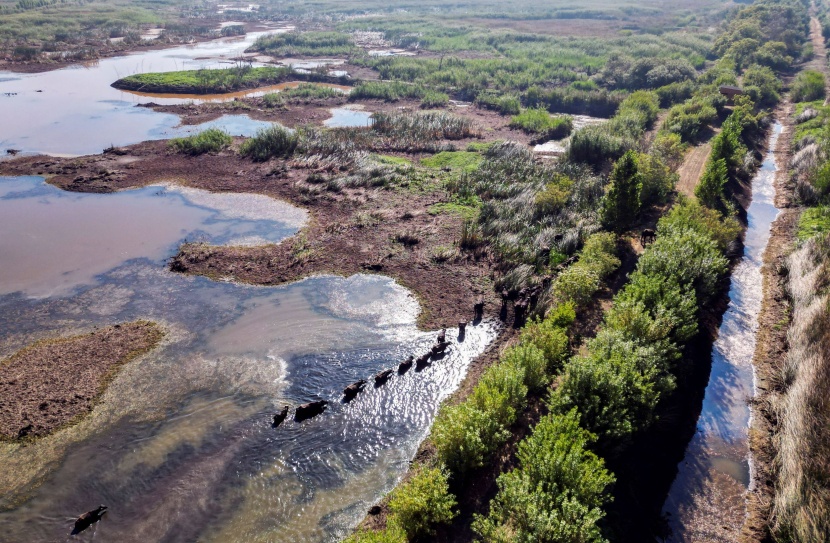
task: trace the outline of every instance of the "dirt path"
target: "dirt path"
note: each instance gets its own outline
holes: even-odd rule
[[[711,146],[710,141],[695,147],[688,153],[678,171],[680,177],[676,188],[679,193],[691,198],[694,198],[694,191],[704,170],[707,160],[711,152]]]

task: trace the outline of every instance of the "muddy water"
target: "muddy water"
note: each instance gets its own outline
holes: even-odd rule
[[[0,259],[3,263],[45,258],[29,278],[22,268],[0,278],[0,357],[38,338],[143,317],[163,322],[170,332],[161,349],[121,370],[91,414],[79,424],[24,447],[0,442],[0,541],[65,541],[75,515],[104,502],[110,509],[105,520],[75,539],[82,541],[232,541],[315,542],[336,540],[360,519],[368,506],[400,478],[435,414],[439,402],[458,386],[471,359],[482,351],[496,334],[496,325],[486,322],[470,327],[463,341],[453,337],[450,355],[422,371],[393,377],[385,387],[369,389],[349,405],[339,403],[342,387],[426,350],[436,335],[416,330],[418,304],[410,292],[381,276],[316,277],[281,287],[255,287],[169,273],[163,263],[183,238],[219,243],[275,241],[293,233],[305,218],[300,211],[247,195],[218,195],[173,187],[156,187],[107,195],[70,194],[55,190],[34,178],[0,178],[0,230],[17,233],[0,241]],[[276,430],[270,427],[271,416],[283,403],[296,404],[318,399],[333,402],[324,416],[299,424],[289,421]],[[52,214],[61,219],[61,224],[42,225]],[[84,255],[76,256],[62,246],[77,247]],[[28,236],[24,244],[5,239]],[[16,205],[26,212],[9,214]]]
[[[144,52],[106,59],[84,66],[75,66],[38,74],[19,74],[0,72],[0,152],[10,149],[59,155],[77,155],[97,153],[111,145],[124,145],[151,139],[164,139],[176,134],[173,129],[180,123],[176,115],[158,113],[146,108],[134,107],[139,103],[147,102],[148,98],[111,88],[111,83],[124,76],[146,72],[162,72],[191,69],[229,67],[235,64],[231,59],[241,55],[263,31],[238,38],[230,38],[161,50]],[[197,97],[156,100],[179,103],[203,98]]]
[[[343,108],[334,108],[330,110],[332,115],[330,118],[324,121],[324,125],[330,127],[366,127],[371,125],[371,112],[363,111],[354,107],[345,107]]]
[[[750,412],[746,401],[754,395],[754,373],[752,363],[758,325],[757,320],[762,301],[762,258],[770,237],[770,228],[778,213],[774,203],[774,179],[777,166],[774,148],[783,128],[776,122],[768,146],[770,150],[752,184],[752,202],[748,210],[748,225],[743,258],[733,272],[729,294],[730,300],[712,352],[712,369],[695,435],[688,446],[684,460],[678,466],[679,472],[664,506],[664,513],[668,514],[673,535],[668,541],[683,542],[735,541],[745,517],[745,495],[750,479],[751,464],[749,460],[748,435]]]

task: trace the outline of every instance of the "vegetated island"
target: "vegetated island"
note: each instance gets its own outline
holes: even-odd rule
[[[148,321],[135,321],[111,326],[78,336],[42,340],[20,350],[0,362],[0,440],[17,440],[44,436],[75,421],[90,411],[120,367],[155,348],[165,335],[159,324]]]
[[[145,73],[132,75],[115,81],[111,86],[117,89],[138,92],[184,94],[216,94],[251,89],[294,81],[323,83],[343,85],[351,85],[355,82],[349,76],[334,76],[312,71],[297,71],[289,67],[253,67],[245,65],[231,68],[219,69],[209,69],[155,73]]]

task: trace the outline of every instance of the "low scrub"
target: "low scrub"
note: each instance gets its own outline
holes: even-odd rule
[[[818,100],[824,98],[826,93],[825,87],[826,83],[824,74],[820,72],[812,70],[806,70],[799,73],[792,84],[791,89],[791,100],[794,102],[809,102]]]
[[[510,125],[511,127],[520,129],[536,136],[535,140],[553,140],[562,139],[570,135],[573,128],[573,123],[571,118],[566,116],[562,117],[553,117],[546,110],[539,108],[526,109],[519,114],[512,117]]]
[[[190,136],[181,138],[175,138],[170,141],[169,146],[180,153],[194,155],[199,155],[210,152],[217,152],[229,146],[232,142],[232,137],[224,131],[215,128],[211,128]]]
[[[393,524],[398,524],[406,533],[410,540],[433,534],[436,525],[450,522],[457,515],[454,510],[456,503],[454,496],[449,492],[448,481],[448,474],[445,470],[438,468],[431,468],[422,466],[415,471],[406,482],[393,491],[389,500],[389,507],[390,513],[394,520]]]
[[[287,157],[292,155],[296,149],[299,141],[299,137],[298,133],[276,124],[266,129],[261,129],[255,136],[245,141],[240,148],[240,153],[242,156],[249,157],[257,161],[264,161],[278,157]]]

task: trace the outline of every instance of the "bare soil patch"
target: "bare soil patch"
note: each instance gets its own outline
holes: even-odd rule
[[[137,321],[132,323],[119,324],[78,336],[40,341],[15,353],[0,363],[0,439],[15,440],[44,436],[72,422],[90,411],[120,366],[153,349],[160,341],[165,333],[153,322]]]
[[[680,177],[676,189],[679,193],[689,197],[694,197],[694,191],[699,181],[705,167],[706,162],[711,152],[711,144],[707,142],[696,146],[686,155],[683,163],[678,171]]]

